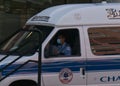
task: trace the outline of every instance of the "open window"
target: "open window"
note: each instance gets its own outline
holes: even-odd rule
[[[63,30],[59,30],[52,38],[46,46],[44,52],[45,57],[47,58],[50,57],[48,58],[53,57],[67,57],[76,56],[80,56],[81,55],[80,50],[80,44],[79,33],[78,29],[61,29]],[[60,35],[63,35],[64,36],[66,45],[61,49],[61,51],[63,51],[62,54],[60,54],[61,52],[59,54],[55,52],[59,51],[60,49],[59,48],[60,45],[63,45],[58,43],[58,41],[57,41]],[[69,51],[66,50],[68,49],[69,50],[70,48],[70,53],[69,55],[65,54],[64,52],[69,52]]]

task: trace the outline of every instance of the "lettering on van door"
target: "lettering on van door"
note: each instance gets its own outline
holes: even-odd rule
[[[110,9],[106,9],[107,13],[108,13],[107,18],[110,19],[120,19],[120,10],[119,10],[112,8],[108,8]]]
[[[103,82],[113,82],[120,81],[120,76],[104,76],[100,78],[100,81]]]

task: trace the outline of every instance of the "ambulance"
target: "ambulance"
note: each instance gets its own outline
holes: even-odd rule
[[[61,5],[48,8],[30,18],[26,23],[25,26],[0,44],[0,86],[120,86],[120,3],[95,3],[93,4],[75,4]],[[60,53],[56,53],[58,50],[58,46],[62,46],[62,43],[58,43],[58,38],[60,34],[64,34],[64,40],[68,47],[63,47],[67,49]],[[63,52],[67,52],[70,51],[70,55],[67,55]]]

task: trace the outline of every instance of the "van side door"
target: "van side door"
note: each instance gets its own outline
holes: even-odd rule
[[[58,28],[54,33],[50,34],[51,36],[51,38],[49,38],[43,43],[46,43],[43,48],[44,52],[43,51],[44,55],[43,54],[44,59],[42,63],[42,73],[45,86],[79,86],[86,85],[86,79],[85,66],[86,62],[85,55],[85,50],[83,38],[83,34],[81,30],[81,28],[76,27],[71,27],[69,28]],[[64,44],[62,44],[63,42],[64,39]],[[62,37],[64,38],[61,38]]]
[[[85,27],[86,37],[88,33],[88,40],[86,40],[87,50],[87,65],[86,69],[87,73],[87,84],[90,85],[94,86],[95,85],[104,86],[108,85],[113,86],[119,86],[120,84],[120,26],[95,26],[91,27]]]

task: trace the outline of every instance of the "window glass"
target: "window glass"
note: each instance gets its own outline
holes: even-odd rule
[[[90,42],[91,49],[93,53],[93,54],[98,55],[115,55],[120,54],[120,27],[102,27],[100,28],[89,28],[88,31]]]
[[[30,30],[38,30],[42,33],[38,34],[38,32],[32,31],[25,31],[21,30],[16,33],[11,37],[7,39],[0,44],[0,54],[4,54],[17,55],[23,55],[25,56],[32,55],[37,51],[38,47],[41,47],[41,42],[43,42],[53,29],[53,27],[45,26],[37,26],[39,25],[34,26],[30,25],[31,26],[27,26],[23,29]]]
[[[44,53],[45,52],[44,54],[46,58],[51,57],[63,57],[76,56],[80,56],[80,46],[79,35],[79,31],[76,29],[63,29],[65,30],[61,30],[56,33],[47,45],[46,45],[45,49]]]

